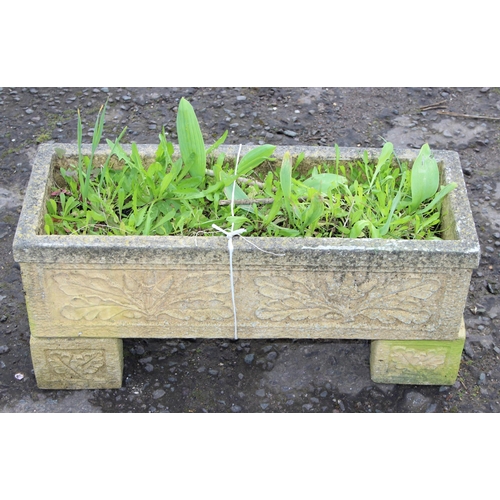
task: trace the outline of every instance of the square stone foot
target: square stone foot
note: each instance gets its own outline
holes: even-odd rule
[[[123,343],[121,339],[83,338],[42,338],[31,336],[30,344],[31,350],[31,355],[38,387],[42,389],[103,389],[120,388],[122,384],[123,362]]]
[[[391,384],[444,385],[452,385],[457,379],[466,334],[463,319],[456,340],[444,341],[414,340],[403,341],[395,340],[379,340],[371,342],[370,368],[372,380],[377,383]]]

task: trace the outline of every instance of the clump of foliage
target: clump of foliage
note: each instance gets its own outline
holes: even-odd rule
[[[440,221],[441,200],[456,186],[452,184],[439,188],[439,167],[426,143],[412,166],[398,161],[391,143],[385,143],[378,160],[370,161],[366,152],[361,160],[346,164],[340,162],[338,146],[336,161],[331,165],[317,165],[304,175],[298,167],[304,158],[302,153],[294,162],[287,152],[279,166],[272,157],[275,147],[267,144],[253,148],[234,165],[221,154],[217,154],[217,148],[226,140],[227,132],[211,147],[206,149],[198,120],[191,104],[184,97],[179,104],[176,124],[180,156],[175,157],[173,144],[167,141],[164,129],[159,136],[159,143],[153,163],[145,165],[136,144],[132,143],[128,154],[120,143],[126,128],[114,142],[107,140],[110,152],[102,165],[96,166],[95,155],[102,136],[106,105],[98,114],[94,130],[90,157],[82,154],[82,122],[78,114],[78,162],[70,168],[60,170],[65,185],[55,186],[47,205],[44,230],[48,234],[149,235],[177,235],[212,234],[212,224],[236,230],[244,226],[247,235],[266,236],[361,237],[381,238],[436,239]],[[269,166],[265,174],[257,167]]]

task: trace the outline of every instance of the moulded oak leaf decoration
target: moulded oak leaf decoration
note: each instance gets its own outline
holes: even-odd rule
[[[327,274],[325,280],[312,283],[300,279],[284,278],[276,279],[268,277],[256,278],[255,283],[258,287],[259,294],[271,300],[257,310],[257,316],[261,319],[273,321],[288,319],[296,321],[303,321],[321,318],[327,320],[343,323],[351,323],[361,318],[386,324],[398,322],[408,324],[422,324],[428,321],[436,307],[435,301],[429,301],[442,285],[439,279],[405,276],[366,274],[362,277],[353,275],[353,273],[336,273],[334,277]]]
[[[432,309],[427,305],[429,300],[439,289],[441,285],[438,279],[415,278],[397,283],[387,283],[381,291],[368,294],[366,302],[360,304],[360,313],[369,318],[385,324],[389,324],[393,323],[395,319],[403,323],[410,324],[422,324],[428,321],[432,313]]]
[[[446,348],[441,348],[422,350],[407,348],[399,346],[396,346],[391,349],[391,354],[389,360],[391,369],[400,371],[407,370],[409,366],[413,366],[418,369],[426,367],[436,369],[444,366],[445,365],[448,352]]]
[[[265,320],[278,321],[282,321],[288,318],[295,321],[309,320],[315,318],[323,317],[327,319],[341,319],[342,315],[336,304],[332,304],[325,296],[324,291],[316,286],[300,281],[295,281],[289,278],[262,277],[255,279],[255,283],[258,287],[258,293],[271,300],[266,302],[266,306],[259,308],[256,312],[258,318]]]
[[[93,375],[99,371],[105,364],[104,351],[100,350],[77,351],[69,350],[50,350],[47,355],[47,361],[53,371],[60,376],[67,379],[84,378],[88,375]]]
[[[95,320],[112,321],[126,318],[149,321],[167,321],[169,319],[204,321],[225,319],[233,316],[228,297],[229,293],[225,277],[215,274],[207,276],[200,283],[199,276],[194,273],[175,273],[156,270],[145,272],[132,271],[109,271],[102,273],[79,271],[58,272],[53,278],[65,298],[60,311],[64,318],[75,321],[84,320]]]

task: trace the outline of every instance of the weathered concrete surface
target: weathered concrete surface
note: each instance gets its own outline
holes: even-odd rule
[[[460,325],[472,270],[477,264],[479,248],[467,198],[458,154],[438,151],[434,153],[441,166],[443,183],[456,182],[458,186],[451,194],[443,209],[446,214],[447,239],[442,241],[419,241],[324,238],[251,238],[263,252],[241,239],[235,245],[234,265],[239,337],[245,338],[446,339],[453,339]],[[230,288],[228,252],[225,238],[161,237],[143,237],[48,236],[41,234],[45,197],[50,187],[55,147],[63,149],[70,155],[75,153],[75,145],[60,144],[41,148],[35,160],[30,182],[14,245],[15,258],[21,263],[32,332],[37,337],[189,337],[232,337],[234,326]],[[289,149],[293,155],[305,151],[304,165],[334,160],[335,148],[299,147],[277,148],[275,155],[278,159]],[[366,149],[341,147],[341,160],[352,161],[360,157]],[[416,158],[416,151],[403,150],[396,153],[402,161]],[[141,145],[140,150],[146,157],[154,155],[155,145]],[[229,159],[236,154],[236,147],[221,148]],[[368,149],[374,159],[380,150]]]
[[[123,360],[122,339],[95,339],[39,338],[32,335],[30,341],[31,354],[38,387],[44,389],[109,389],[122,387]]]
[[[466,335],[463,321],[456,339],[449,341],[392,341],[388,340],[372,341],[371,346],[370,368],[372,380],[377,383],[394,384],[452,385],[457,377]]]

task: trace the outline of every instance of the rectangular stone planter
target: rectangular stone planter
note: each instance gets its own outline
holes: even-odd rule
[[[60,160],[54,150],[61,147],[69,158],[77,155],[76,144],[50,144],[39,146],[14,242],[14,257],[21,265],[32,339],[32,356],[39,386],[49,388],[118,387],[117,374],[121,369],[121,338],[234,338],[234,324],[227,241],[224,237],[100,236],[49,236],[43,234],[43,220],[47,196]],[[241,238],[234,241],[234,284],[239,338],[368,339],[378,341],[435,341],[456,343],[462,338],[461,323],[472,270],[478,266],[479,246],[457,152],[435,151],[434,155],[440,166],[442,183],[456,182],[458,186],[443,202],[444,239],[440,241],[414,241],[378,239],[304,238],[250,238],[264,253]],[[335,148],[298,146],[276,149],[274,157],[280,158],[287,150],[293,155],[305,152],[304,169],[319,161],[335,161]],[[365,150],[375,159],[381,150],[361,148],[341,148],[341,160],[350,161],[360,158]],[[396,150],[399,160],[412,161],[416,156],[417,150]],[[139,150],[146,158],[154,156],[157,145],[140,145]],[[445,378],[429,376],[430,383],[450,383],[449,369]],[[237,146],[222,146],[227,157],[236,157]],[[420,369],[413,383],[426,383]],[[377,382],[383,381],[384,370],[376,369]],[[377,348],[377,364],[387,350]],[[92,339],[107,339],[105,348]],[[102,146],[98,154],[104,154],[108,149]],[[80,339],[82,343],[70,343],[70,339]],[[58,362],[66,359],[65,369]],[[403,383],[412,383],[409,375]]]

